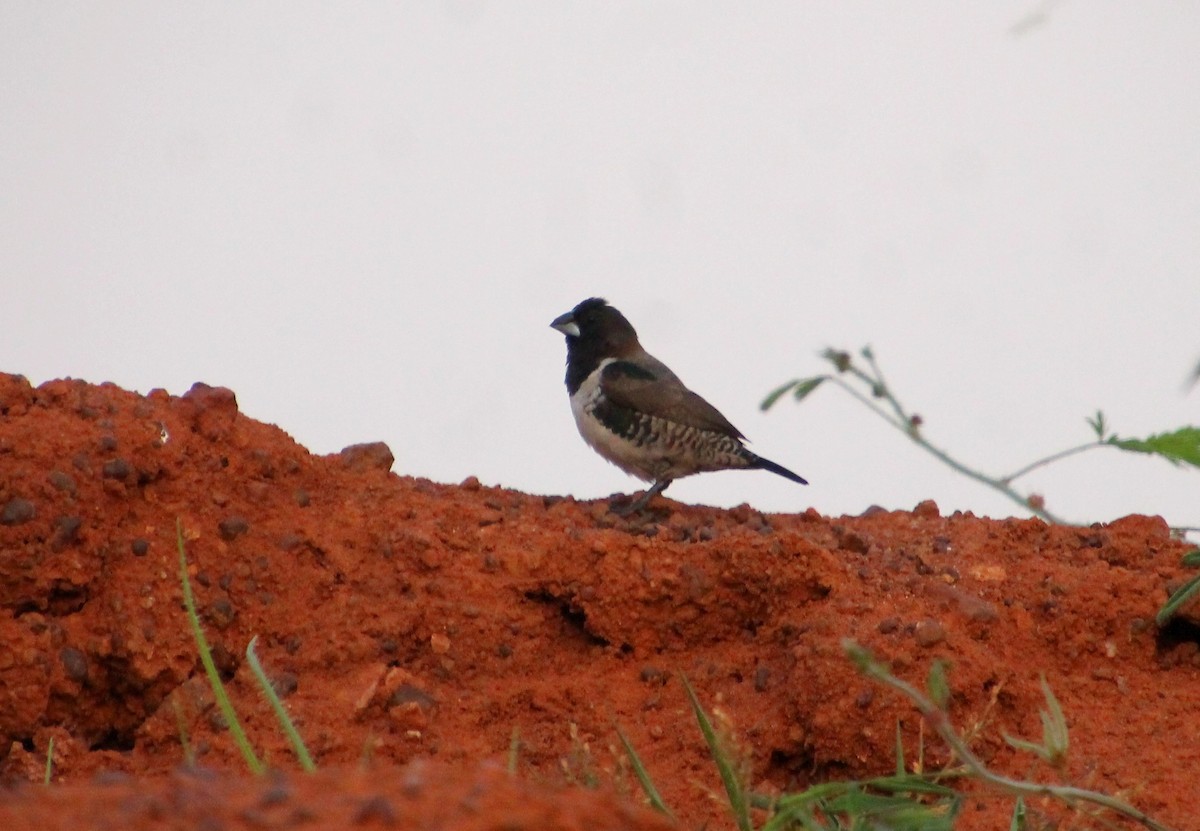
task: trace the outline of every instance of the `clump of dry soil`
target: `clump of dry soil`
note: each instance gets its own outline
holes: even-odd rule
[[[162,828],[210,815],[210,828],[370,826],[473,828],[667,827],[642,801],[615,739],[616,724],[630,737],[685,828],[729,827],[716,776],[677,679],[684,672],[745,753],[754,789],[768,794],[889,771],[897,720],[913,759],[923,725],[906,701],[858,676],[842,654],[842,638],[858,639],[916,684],[938,657],[951,664],[952,714],[990,765],[1013,775],[1055,776],[1003,742],[1000,734],[1040,737],[1038,676],[1044,671],[1069,717],[1072,745],[1065,781],[1117,794],[1177,829],[1200,827],[1195,806],[1200,796],[1200,651],[1193,622],[1158,630],[1153,621],[1184,550],[1159,518],[1134,516],[1089,529],[941,514],[933,503],[853,517],[761,514],[747,505],[728,511],[658,500],[646,515],[619,520],[603,504],[529,495],[468,481],[452,486],[391,473],[392,454],[380,444],[314,457],[281,430],[241,415],[232,391],[199,385],[180,397],[67,380],[32,388],[22,377],[0,375],[0,774],[10,785],[0,800],[0,827]],[[182,611],[175,520],[182,519],[198,603],[221,670],[253,743],[278,770],[295,771],[296,763],[241,658],[251,636],[323,772],[250,779],[215,709]],[[964,829],[1005,828],[1012,803],[975,788],[963,808]],[[1046,802],[1030,805],[1034,820],[1085,828],[1095,823]],[[181,718],[202,771],[182,771]],[[50,739],[54,738],[54,787],[10,784],[40,782]],[[518,774],[502,772],[515,731],[519,739]],[[946,760],[925,730],[927,765]],[[597,781],[597,793],[563,783]]]

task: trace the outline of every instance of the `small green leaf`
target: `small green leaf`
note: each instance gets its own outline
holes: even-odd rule
[[[1003,734],[1004,740],[1012,747],[1033,753],[1052,765],[1059,767],[1064,763],[1069,746],[1069,736],[1064,714],[1057,699],[1042,673],[1040,681],[1047,707],[1039,712],[1043,728],[1043,740],[1041,744],[1031,742]]]
[[[1108,431],[1103,411],[1097,410],[1095,417],[1085,419],[1097,436],[1098,440],[1104,441]]]
[[[1113,436],[1107,439],[1108,443],[1125,450],[1161,456],[1175,465],[1185,464],[1200,468],[1200,427],[1188,426],[1169,433],[1156,434],[1143,439],[1123,439]]]
[[[1005,742],[1015,749],[1021,750],[1033,753],[1043,759],[1048,761],[1048,755],[1043,745],[1014,737],[1006,733],[1001,733]]]
[[[870,677],[878,678],[889,674],[890,670],[888,666],[874,657],[870,651],[850,638],[843,638],[841,644],[844,651],[859,672]]]
[[[760,404],[760,410],[766,411],[776,404],[781,397],[803,382],[799,379],[795,379],[778,387],[770,392],[763,400]]]
[[[829,376],[818,376],[810,378],[797,382],[793,396],[796,401],[801,401],[819,387]]]
[[[940,710],[946,710],[950,697],[950,691],[947,673],[947,663],[939,658],[932,663],[927,681],[927,689],[932,700]]]
[[[1069,735],[1064,713],[1043,672],[1040,678],[1040,682],[1048,708],[1040,713],[1043,724],[1043,745],[1049,754],[1051,763],[1057,766],[1065,761],[1069,747]]]
[[[1194,548],[1190,551],[1185,553],[1182,558],[1181,563],[1184,567],[1200,567],[1200,547]]]

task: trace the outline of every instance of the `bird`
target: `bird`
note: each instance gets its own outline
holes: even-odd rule
[[[581,436],[598,454],[627,473],[653,484],[624,510],[612,509],[619,514],[631,514],[640,510],[677,479],[703,472],[733,469],[763,469],[805,486],[808,480],[777,463],[756,454],[745,446],[745,436],[710,403],[687,387],[672,370],[641,347],[636,331],[624,315],[602,298],[592,296],[553,320],[549,326],[565,335],[567,350],[565,381],[574,418]]]

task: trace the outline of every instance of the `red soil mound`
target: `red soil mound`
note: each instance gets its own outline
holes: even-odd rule
[[[473,480],[454,486],[390,474],[391,452],[377,444],[314,458],[277,428],[242,416],[230,391],[198,385],[182,398],[61,380],[33,389],[20,376],[0,376],[0,772],[6,780],[40,781],[52,737],[56,787],[14,789],[0,798],[0,827],[94,827],[124,804],[120,828],[160,827],[177,812],[218,811],[221,828],[259,827],[264,809],[282,826],[343,827],[360,820],[400,826],[427,811],[451,828],[540,827],[654,827],[661,820],[612,796],[548,787],[566,781],[595,782],[642,801],[615,737],[616,724],[627,733],[685,827],[728,827],[717,778],[676,676],[684,672],[744,753],[754,789],[768,794],[890,770],[897,720],[913,760],[922,723],[906,701],[860,677],[842,654],[841,639],[854,637],[916,684],[936,657],[951,662],[952,717],[996,770],[1053,779],[1055,775],[1004,744],[1001,733],[1038,738],[1043,671],[1068,714],[1072,744],[1063,780],[1122,796],[1168,825],[1199,828],[1200,652],[1191,623],[1160,632],[1152,622],[1184,550],[1159,518],[1133,517],[1093,528],[1051,527],[1040,521],[942,517],[935,506],[838,518],[691,507],[660,499],[645,516],[619,520],[605,506],[484,487]],[[295,763],[241,656],[250,637],[324,772],[250,781],[214,707],[182,609],[174,530],[182,519],[197,602],[230,694],[254,745],[276,767],[293,770]],[[975,788],[963,811],[962,828],[1004,828],[1012,802]],[[226,771],[217,779],[181,773],[185,732],[201,765]],[[478,766],[504,762],[515,732],[519,739],[517,780]],[[1048,803],[1034,802],[1030,813],[1038,822],[1070,815]],[[947,759],[926,730],[926,764]],[[429,758],[440,767],[399,768]]]

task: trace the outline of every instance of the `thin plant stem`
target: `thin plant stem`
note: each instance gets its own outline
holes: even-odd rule
[[[826,377],[880,417],[907,436],[911,440],[954,470],[967,477],[998,491],[1046,521],[1055,524],[1071,524],[1043,508],[1030,504],[1029,500],[1000,480],[969,467],[955,459],[945,451],[926,440],[912,423],[911,417],[906,414],[887,388],[851,366],[847,371],[879,390],[881,397],[890,404],[897,415],[893,417],[841,378],[831,375]]]
[[[1096,440],[1055,453],[1033,462],[1006,476],[1001,477],[999,481],[1008,484],[1017,479],[1038,468],[1079,453],[1099,447],[1111,446],[1110,442]]]

